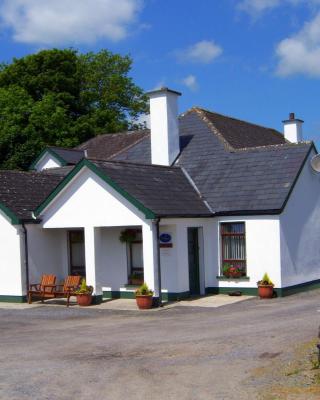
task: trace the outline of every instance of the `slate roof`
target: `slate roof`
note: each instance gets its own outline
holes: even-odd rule
[[[97,136],[74,150],[51,148],[63,158],[68,158],[70,164],[77,162],[77,157],[83,158],[85,149],[96,166],[132,196],[159,216],[208,216],[210,213],[205,201],[214,215],[232,215],[280,213],[285,205],[307,157],[314,147],[313,143],[304,143],[294,144],[286,142],[280,132],[197,108],[193,108],[179,117],[180,143],[180,154],[173,167],[151,166],[151,155],[150,132],[145,130],[126,133]],[[31,215],[31,210],[35,210],[74,167],[70,165],[62,168],[51,169],[41,173],[12,171],[0,171],[0,203],[7,207],[19,217],[29,219]],[[193,186],[185,175],[183,169],[191,177]]]
[[[146,207],[159,217],[190,217],[195,216],[204,217],[211,216],[212,214],[200,197],[180,167],[169,167],[150,165],[143,165],[121,162],[89,160],[96,166],[114,182],[131,195]]]
[[[60,157],[68,164],[74,165],[78,163],[85,155],[83,150],[74,149],[70,149],[59,147],[55,147],[52,146],[47,148],[51,150],[55,153]]]
[[[145,130],[141,130],[129,132],[125,132],[114,134],[107,134],[99,135],[91,139],[77,147],[76,149],[81,150],[87,150],[87,157],[91,159],[107,159],[111,158],[115,156],[120,152],[131,148],[131,147],[150,135],[150,131],[146,129]]]
[[[31,220],[32,216],[31,212],[45,199],[62,180],[65,176],[61,175],[50,175],[45,173],[31,172],[14,171],[0,170],[0,202],[12,212],[20,219],[27,220]]]
[[[212,124],[212,128],[216,130],[230,146],[232,149],[250,148],[260,146],[283,144],[286,142],[284,135],[274,129],[268,128],[220,114],[201,109],[196,109],[200,113]]]
[[[181,152],[175,164],[185,168],[204,198],[216,214],[261,214],[280,213],[288,197],[305,159],[313,147],[313,143],[305,143],[293,144],[285,142],[281,134],[269,129],[253,125],[256,134],[261,136],[255,143],[253,139],[253,133],[246,135],[243,122],[232,122],[223,129],[221,121],[225,121],[226,116],[220,118],[219,131],[212,121],[216,118],[216,114],[209,120],[207,111],[196,108],[192,109],[181,116],[179,122]],[[150,138],[146,137],[143,141],[117,155],[114,159],[132,162],[151,163]],[[228,128],[230,126],[241,126],[241,129],[228,133]],[[273,143],[279,135],[283,142],[278,144]],[[263,143],[263,146],[257,147],[257,143]],[[231,142],[238,147],[232,147]],[[239,149],[239,143],[243,144]]]

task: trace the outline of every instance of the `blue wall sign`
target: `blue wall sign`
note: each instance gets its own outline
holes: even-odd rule
[[[167,233],[161,233],[159,237],[160,244],[160,248],[172,248],[172,238],[171,234]]]
[[[170,243],[172,240],[172,238],[170,234],[166,233],[162,233],[161,235],[160,233],[160,242],[165,243]]]

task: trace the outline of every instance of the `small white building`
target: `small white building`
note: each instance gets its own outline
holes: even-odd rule
[[[194,107],[178,117],[177,101],[180,93],[164,88],[150,93],[151,129],[97,136],[75,149],[49,148],[44,150],[34,163],[30,172],[0,171],[0,301],[25,301],[28,283],[37,283],[43,273],[56,274],[58,283],[71,273],[85,276],[88,284],[93,286],[96,299],[118,297],[133,298],[136,285],[144,280],[154,291],[156,298],[179,299],[192,295],[201,295],[239,290],[245,294],[257,294],[257,281],[267,272],[275,284],[275,290],[279,296],[318,286],[320,282],[319,260],[320,256],[320,176],[310,164],[317,152],[313,142],[302,142],[302,122],[292,115],[284,124],[284,135],[274,130]]]

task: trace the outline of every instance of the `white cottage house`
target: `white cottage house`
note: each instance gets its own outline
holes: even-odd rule
[[[192,295],[201,295],[239,290],[246,294],[256,294],[256,283],[266,271],[275,283],[275,289],[279,296],[318,286],[320,282],[320,176],[311,166],[311,160],[317,153],[313,142],[302,142],[302,121],[292,115],[284,123],[284,133],[198,108],[193,108],[178,117],[177,101],[180,93],[164,88],[149,93],[151,129],[98,136],[73,149],[46,148],[33,164],[30,172],[0,171],[0,301],[24,301],[28,284],[38,282],[42,273],[54,273],[60,281],[70,274],[82,274],[94,288],[95,299],[124,297],[133,299],[136,281],[143,280],[155,291],[155,298],[179,299]]]

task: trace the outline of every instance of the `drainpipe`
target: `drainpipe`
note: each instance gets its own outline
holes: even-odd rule
[[[26,281],[26,288],[27,292],[25,293],[28,293],[29,287],[29,271],[28,252],[28,233],[25,225],[23,221],[22,223],[22,227],[24,235],[24,252],[25,258],[24,263],[25,263]]]
[[[160,231],[159,226],[160,222],[160,218],[159,217],[156,221],[156,226],[157,244],[157,270],[159,297],[159,305],[157,305],[161,307],[163,306],[162,301],[161,282],[161,271],[160,252]]]

